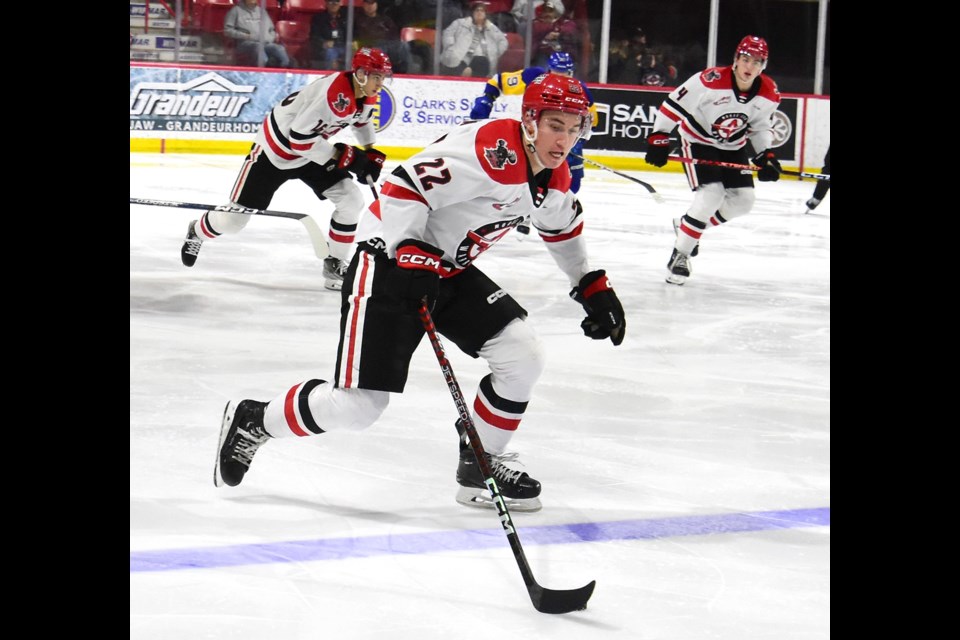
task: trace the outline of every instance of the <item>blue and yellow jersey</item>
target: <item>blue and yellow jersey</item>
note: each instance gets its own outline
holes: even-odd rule
[[[499,73],[490,78],[484,88],[484,93],[494,101],[501,95],[522,95],[528,83],[532,82],[538,76],[548,72],[545,68],[534,66],[519,70]],[[581,81],[588,100],[592,122],[592,126],[596,126],[598,122],[597,110],[588,87]]]

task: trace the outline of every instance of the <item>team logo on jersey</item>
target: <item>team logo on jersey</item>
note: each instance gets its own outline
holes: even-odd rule
[[[462,240],[456,251],[455,259],[458,266],[462,268],[466,267],[482,253],[488,249],[514,227],[523,222],[525,216],[519,216],[510,220],[493,222],[482,226],[478,229],[469,231],[466,238]]]
[[[484,156],[492,168],[502,170],[506,164],[517,165],[517,153],[507,148],[505,139],[498,139],[496,148],[492,149],[484,147]]]
[[[496,210],[501,211],[506,208],[508,208],[512,206],[521,200],[520,195],[512,201],[507,203],[495,203],[492,205]]]
[[[342,92],[338,94],[338,95],[335,101],[331,105],[337,113],[343,113],[351,104],[351,102]]]
[[[721,78],[721,73],[715,69],[711,69],[704,72],[703,77],[704,82],[711,82],[717,80]]]
[[[723,141],[728,140],[747,126],[748,116],[743,113],[733,113],[731,114],[725,114],[717,118],[711,126],[713,133],[713,137]]]

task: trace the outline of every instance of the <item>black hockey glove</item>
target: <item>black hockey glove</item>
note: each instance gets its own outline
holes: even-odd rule
[[[338,143],[334,145],[340,152],[339,156],[334,167],[354,173],[360,183],[365,183],[368,175],[375,181],[379,178],[385,156],[382,152],[372,149],[368,151],[342,143]]]
[[[368,174],[372,179],[373,182],[378,182],[386,157],[384,153],[372,147],[366,150],[365,153],[369,161],[368,168]],[[358,177],[362,182],[366,183],[366,176],[358,176]]]
[[[390,294],[398,299],[401,306],[405,311],[418,313],[422,300],[426,295],[428,302],[428,309],[432,310],[438,296],[442,251],[428,243],[418,240],[409,239],[403,241],[398,245],[396,253],[396,265],[387,277],[387,287]]]
[[[666,165],[671,143],[669,135],[662,133],[653,133],[648,136],[647,140],[648,150],[645,157],[647,163],[657,167],[662,167]]]
[[[623,308],[607,277],[604,270],[595,270],[583,276],[578,285],[571,290],[570,296],[583,306],[588,316],[580,323],[585,336],[598,340],[609,337],[615,346],[620,345],[625,337],[625,318]]]
[[[757,176],[759,181],[764,182],[774,182],[780,179],[781,166],[773,151],[769,149],[754,157],[752,161],[755,165],[761,168]]]

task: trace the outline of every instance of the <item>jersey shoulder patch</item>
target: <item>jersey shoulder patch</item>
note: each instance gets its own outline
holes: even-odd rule
[[[527,161],[522,145],[519,122],[511,118],[489,120],[477,130],[475,141],[475,153],[480,165],[488,177],[500,184],[520,184],[526,182]]]
[[[704,70],[700,75],[700,81],[706,87],[712,89],[729,89],[732,85],[732,66],[726,67],[714,67]]]
[[[352,84],[346,75],[340,74],[336,79],[328,88],[327,99],[329,105],[333,113],[339,117],[345,117],[356,111],[356,106],[353,91]]]

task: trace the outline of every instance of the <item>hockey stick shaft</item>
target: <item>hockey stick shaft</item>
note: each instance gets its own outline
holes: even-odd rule
[[[375,200],[379,200],[378,190],[377,192],[376,186],[371,176],[366,176],[366,181],[369,186]]]
[[[652,185],[627,174],[622,173],[595,161],[589,159],[583,156],[577,154],[571,153],[573,157],[584,161],[592,165],[634,182],[645,188],[652,196],[656,202],[661,203],[665,202],[662,195],[658,193]]]
[[[734,169],[747,170],[755,172],[760,170],[760,167],[744,164],[726,162],[703,159],[669,156],[668,159],[689,164],[699,164]],[[818,173],[795,171],[781,168],[780,173],[784,175],[796,176],[821,180],[829,180],[831,175]]]
[[[233,205],[213,205],[165,200],[136,198],[130,197],[130,203],[132,204],[213,211],[220,211],[251,215],[259,215],[292,219],[300,221],[306,229],[309,235],[317,258],[322,259],[329,255],[329,248],[323,232],[309,214],[256,209]]]
[[[425,297],[419,309],[420,317],[435,353],[469,440],[470,446],[475,456],[485,484],[489,490],[505,532],[534,606],[538,611],[545,613],[565,613],[585,609],[595,586],[595,580],[576,590],[556,590],[546,589],[537,583],[524,553],[517,531],[493,474],[467,404],[439,338]]]

